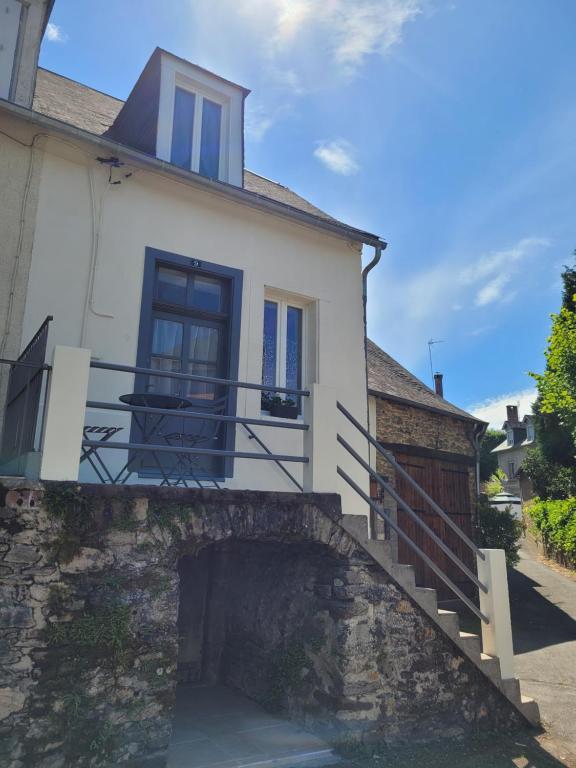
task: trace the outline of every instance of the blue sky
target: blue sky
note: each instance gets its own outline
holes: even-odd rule
[[[446,397],[464,407],[470,407],[498,422],[505,402],[529,403],[533,387],[526,371],[541,370],[550,314],[559,307],[561,270],[575,247],[576,102],[574,95],[576,4],[571,0],[233,0],[82,0],[57,0],[42,49],[41,65],[121,98],[126,97],[156,44],[248,87],[246,160],[248,168],[287,185],[343,221],[382,235],[390,244],[372,277],[369,298],[369,335],[429,384],[428,339],[445,340],[434,347],[434,367],[444,373]]]

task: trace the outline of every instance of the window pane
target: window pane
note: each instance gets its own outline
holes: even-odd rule
[[[172,357],[181,357],[183,328],[182,323],[156,318],[154,322],[152,348],[152,353],[158,355],[164,355]]]
[[[199,360],[212,363],[216,363],[218,357],[219,335],[220,337],[219,329],[202,326],[192,325],[190,329],[190,339],[189,360]]]
[[[157,286],[156,290],[157,298],[175,304],[186,304],[186,299],[187,277],[185,272],[164,267],[159,267],[157,274]]]
[[[199,275],[194,275],[192,303],[194,307],[209,311],[221,311],[222,307],[222,284],[219,280]]]
[[[186,396],[193,399],[208,400],[214,400],[221,395],[218,394],[219,385],[201,382],[186,382],[187,387]],[[213,377],[218,377],[218,373],[216,364],[208,364],[191,362],[188,366],[188,372],[195,375]]]
[[[219,172],[220,139],[221,127],[221,115],[222,109],[221,105],[204,98],[202,106],[202,118],[201,139],[200,162],[199,173],[210,178],[217,179]]]
[[[195,106],[195,95],[189,91],[179,88],[175,88],[175,95],[172,138],[171,153],[171,162],[186,169],[191,169],[193,127]]]
[[[156,394],[177,395],[180,393],[180,381],[166,377],[150,376],[146,390]],[[156,370],[167,371],[180,372],[181,368],[180,360],[157,357],[151,357],[151,368]]]
[[[268,385],[276,385],[277,341],[278,304],[270,301],[265,301],[264,312],[263,354],[262,371],[262,383]]]
[[[287,311],[286,381],[287,388],[300,389],[302,382],[302,309],[288,306]]]

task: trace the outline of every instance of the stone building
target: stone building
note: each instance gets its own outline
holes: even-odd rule
[[[477,478],[478,445],[487,425],[443,398],[441,377],[436,377],[437,392],[432,390],[374,343],[368,340],[368,384],[371,403],[371,429],[381,446],[390,451],[399,463],[469,536],[473,537],[475,508],[478,491]],[[377,470],[390,478],[398,492],[433,530],[470,564],[467,553],[447,526],[413,490],[405,479],[400,477],[380,455],[377,461]],[[421,543],[427,553],[466,591],[466,580],[456,566],[452,564],[433,542],[423,540],[414,521],[402,510],[396,510],[397,504],[381,492],[372,481],[372,493],[395,514],[402,529]],[[401,540],[397,543],[399,561],[414,565],[420,584],[437,589],[444,598],[451,596],[440,579]]]

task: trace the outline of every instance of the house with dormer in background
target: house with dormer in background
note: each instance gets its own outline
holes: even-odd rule
[[[504,488],[506,492],[515,494],[524,500],[530,499],[532,492],[530,480],[522,471],[522,465],[530,448],[534,446],[535,440],[535,429],[533,416],[529,413],[520,419],[517,405],[507,405],[506,410],[507,414],[506,419],[502,426],[502,430],[506,433],[505,440],[493,449],[492,453],[496,455],[498,460],[498,468],[505,474]]]

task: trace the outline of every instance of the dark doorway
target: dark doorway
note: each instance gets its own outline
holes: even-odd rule
[[[192,754],[204,754],[207,767],[235,759],[234,766],[249,766],[268,761],[289,759],[294,766],[312,759],[333,764],[335,757],[317,729],[320,710],[315,697],[319,685],[325,685],[314,672],[314,667],[327,651],[327,644],[333,633],[332,621],[317,595],[317,582],[330,578],[339,561],[322,545],[243,541],[229,541],[207,546],[194,555],[186,555],[179,560],[180,594],[178,621],[179,647],[177,703],[169,768],[187,765]]]

